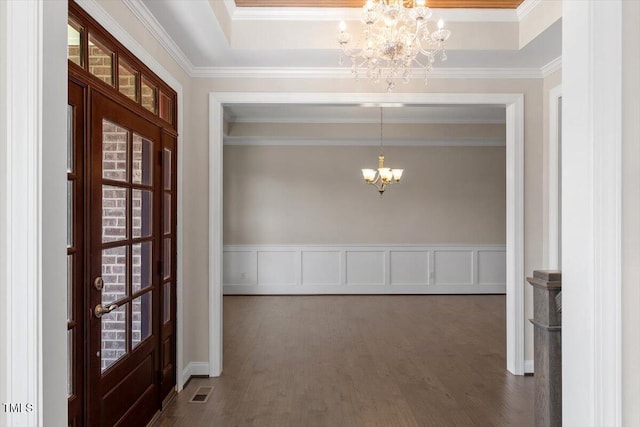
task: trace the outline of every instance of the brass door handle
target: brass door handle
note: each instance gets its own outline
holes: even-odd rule
[[[105,308],[102,304],[98,304],[94,309],[94,314],[96,318],[100,318],[105,314],[107,314],[117,309],[119,305],[115,304],[112,304]]]

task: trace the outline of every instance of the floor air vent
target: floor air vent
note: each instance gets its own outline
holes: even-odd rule
[[[209,398],[212,391],[213,391],[213,387],[199,387],[194,395],[189,402],[190,403],[206,403]]]

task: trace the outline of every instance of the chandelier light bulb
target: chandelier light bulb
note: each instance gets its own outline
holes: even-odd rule
[[[367,0],[362,9],[361,19],[363,30],[360,37],[353,37],[346,29],[346,24],[340,22],[337,40],[341,48],[340,64],[344,58],[350,59],[352,73],[357,80],[364,75],[376,82],[383,79],[387,84],[387,90],[391,91],[399,78],[407,84],[414,73],[419,70],[424,76],[425,80],[432,70],[434,59],[445,59],[445,44],[452,32],[445,28],[444,20],[432,18],[432,10],[426,6],[426,0],[413,0],[414,7],[405,7],[402,0]]]
[[[341,21],[339,24],[339,28],[340,32],[344,32],[346,29],[347,28],[346,25],[345,21]]]

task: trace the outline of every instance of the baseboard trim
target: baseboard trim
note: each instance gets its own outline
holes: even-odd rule
[[[525,360],[524,363],[524,371],[525,375],[533,375],[534,373],[534,361],[532,360]]]
[[[182,378],[183,382],[182,387],[183,389],[189,381],[193,376],[202,376],[209,377],[209,364],[206,362],[191,362],[182,370]]]

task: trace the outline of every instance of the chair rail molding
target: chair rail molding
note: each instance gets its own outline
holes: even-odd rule
[[[212,377],[222,372],[222,314],[223,276],[223,231],[222,226],[223,204],[222,177],[223,159],[223,105],[239,103],[308,104],[349,104],[395,102],[406,104],[496,104],[506,106],[506,207],[506,254],[507,332],[507,368],[512,374],[524,375],[524,288],[525,284],[524,263],[524,95],[520,93],[300,93],[278,92],[211,92],[209,99],[209,216],[210,220],[209,237],[210,260],[209,265],[209,328],[210,332],[209,361]]]

